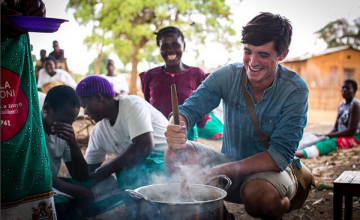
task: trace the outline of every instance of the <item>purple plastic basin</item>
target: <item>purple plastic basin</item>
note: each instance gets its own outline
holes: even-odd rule
[[[12,22],[17,26],[29,32],[34,32],[51,33],[55,32],[59,29],[60,25],[64,22],[68,22],[68,20],[61,19],[55,18],[40,17],[32,16],[8,16],[8,19]]]

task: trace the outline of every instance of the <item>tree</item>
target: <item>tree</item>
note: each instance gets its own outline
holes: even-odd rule
[[[95,67],[97,62],[98,62],[98,57],[95,58],[93,62],[89,64],[88,69],[88,73],[85,75],[98,75],[101,73],[106,73],[107,70],[106,69],[105,63],[108,58],[108,54],[104,54],[101,56],[101,60],[99,64],[99,73],[97,74],[96,73]]]
[[[107,73],[106,65],[106,61],[109,59],[109,55],[107,53],[103,53],[103,55],[101,57],[101,61],[99,67],[99,73],[103,74],[106,73]],[[90,75],[98,75],[96,72],[95,68],[96,64],[98,61],[98,57],[96,57],[93,61],[93,62],[89,64],[88,69],[87,76]],[[124,73],[128,72],[125,67],[121,68],[117,68],[117,66],[115,66],[117,74],[118,73]]]
[[[321,29],[314,33],[318,35],[318,38],[323,39],[327,44],[328,48],[336,47],[340,46],[349,45],[356,48],[360,46],[360,17],[354,20],[354,25],[350,24],[346,19],[339,19],[330,22]]]
[[[68,8],[75,8],[74,16],[77,22],[82,25],[93,24],[93,34],[85,39],[86,46],[100,48],[98,51],[100,59],[104,49],[107,52],[114,52],[125,65],[129,63],[132,64],[130,88],[130,93],[134,94],[136,91],[136,82],[138,73],[137,68],[139,62],[143,61],[154,62],[150,55],[157,49],[153,33],[163,27],[171,25],[178,26],[186,35],[188,42],[191,38],[195,45],[199,45],[204,44],[206,38],[210,38],[225,45],[226,51],[231,52],[233,47],[236,43],[235,32],[231,27],[232,22],[231,17],[230,6],[226,5],[224,0],[69,0]]]

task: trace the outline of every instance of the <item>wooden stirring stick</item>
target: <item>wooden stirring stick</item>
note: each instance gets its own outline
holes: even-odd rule
[[[174,84],[172,85],[171,86],[171,95],[172,107],[174,123],[176,125],[180,125],[180,119],[178,106],[178,102],[176,89],[176,85]],[[190,189],[184,169],[180,167],[182,180],[181,181],[181,198],[187,201],[191,200]],[[185,156],[183,151],[181,149],[181,152],[179,152],[181,156],[182,164],[184,167],[185,163]]]
[[[180,121],[178,105],[177,93],[176,89],[176,85],[174,84],[172,85],[171,86],[171,95],[172,107],[174,123],[176,125],[180,125]]]

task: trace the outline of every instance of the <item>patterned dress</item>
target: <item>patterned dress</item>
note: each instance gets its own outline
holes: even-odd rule
[[[347,129],[348,125],[349,127],[350,112],[353,105],[355,103],[359,104],[359,100],[356,99],[356,98],[352,98],[354,99],[348,104],[344,101],[340,103],[338,110],[337,123],[338,124],[337,129],[338,131],[342,131],[346,129]],[[354,133],[359,133],[360,131],[360,121],[359,121],[356,132]]]
[[[52,187],[52,176],[45,142],[44,133],[40,111],[38,96],[28,34],[24,34],[15,38],[1,38],[1,218],[9,220],[50,219],[56,219],[56,213],[54,207]]]

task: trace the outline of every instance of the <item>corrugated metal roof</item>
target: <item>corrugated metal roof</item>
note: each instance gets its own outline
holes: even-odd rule
[[[356,50],[358,49],[353,48],[349,45],[345,45],[347,46],[343,46],[331,48],[326,49],[323,51],[312,53],[306,53],[306,54],[301,56],[295,57],[286,58],[282,63],[291,62],[304,61],[309,59],[309,58],[321,56],[336,52],[348,49],[352,49]]]

